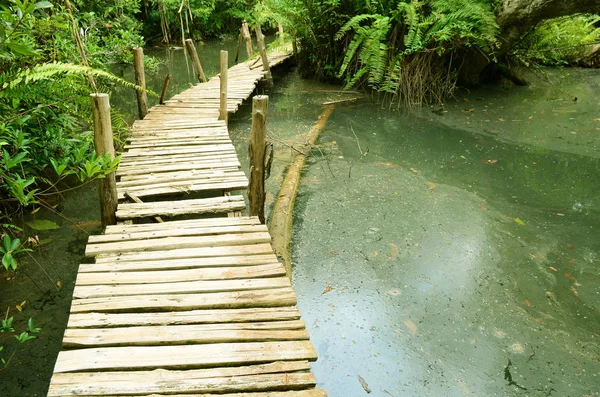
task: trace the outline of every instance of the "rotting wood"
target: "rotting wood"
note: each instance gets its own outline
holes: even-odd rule
[[[297,153],[288,169],[283,181],[278,195],[273,207],[269,223],[269,228],[272,238],[272,245],[276,254],[284,264],[287,273],[291,280],[292,272],[292,268],[290,246],[292,236],[293,218],[293,210],[298,188],[301,172],[307,158],[307,154],[301,153]],[[319,136],[336,105],[328,105],[322,112],[317,121],[308,134],[307,139],[307,145],[312,146],[315,144]]]
[[[198,55],[196,48],[192,39],[186,39],[185,44],[192,59],[193,64],[197,74],[199,81],[204,82],[208,81],[205,75]]]
[[[92,114],[94,129],[94,143],[96,152],[100,157],[108,154],[110,159],[113,160],[115,156],[113,137],[110,113],[110,106],[108,94],[91,94]],[[111,172],[104,177],[98,180],[98,188],[100,201],[101,215],[101,221],[103,226],[112,225],[116,224],[116,218],[115,213],[117,208],[118,198],[115,173]]]
[[[240,33],[238,36],[238,38],[236,50],[236,54],[234,62],[236,65],[238,62],[241,45],[243,38],[242,28],[240,28]]]
[[[167,91],[168,86],[170,81],[170,74],[167,74],[167,76],[165,78],[162,89],[159,101],[159,104],[163,105],[165,102],[165,98]]]
[[[138,107],[138,114],[140,119],[144,119],[144,118],[148,112],[148,103],[147,98],[145,76],[144,60],[144,56],[143,47],[133,49],[134,67],[136,85],[140,86],[143,90],[136,90],[136,94]]]
[[[265,142],[266,128],[266,124],[268,112],[268,96],[258,95],[253,98],[252,119],[252,128],[249,146],[250,168],[250,175],[248,195],[251,216],[258,216],[261,222],[265,222],[264,204],[266,195],[265,190],[265,158],[266,146]]]

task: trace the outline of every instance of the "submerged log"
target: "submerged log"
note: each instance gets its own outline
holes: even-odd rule
[[[292,236],[293,218],[293,210],[299,184],[301,172],[307,158],[308,153],[298,153],[293,160],[285,176],[278,195],[273,207],[269,223],[269,229],[272,236],[272,241],[271,243],[275,253],[285,266],[287,275],[291,280],[292,276],[291,250],[290,245]],[[310,147],[315,144],[334,109],[336,105],[328,105],[323,110],[314,126],[309,132],[307,138],[307,143]]]

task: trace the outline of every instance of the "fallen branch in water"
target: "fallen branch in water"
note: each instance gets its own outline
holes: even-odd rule
[[[277,198],[273,206],[269,223],[269,229],[272,236],[272,244],[274,251],[285,267],[287,275],[291,280],[292,274],[292,268],[290,243],[292,235],[293,213],[293,208],[297,193],[301,171],[305,163],[308,153],[298,153],[294,158],[284,178]],[[307,143],[308,147],[312,147],[317,140],[327,121],[334,109],[335,105],[325,107],[315,124],[308,134],[307,139]]]

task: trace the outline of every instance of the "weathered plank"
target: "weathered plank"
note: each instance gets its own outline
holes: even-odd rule
[[[80,264],[79,273],[94,272],[125,272],[155,270],[182,269],[207,268],[215,268],[227,266],[233,267],[240,266],[262,265],[264,264],[277,263],[277,257],[271,252],[244,256],[193,257],[189,258],[179,258],[133,261],[108,261],[92,264]]]
[[[76,394],[77,395],[111,394],[126,393],[136,395],[159,392],[210,392],[212,386],[202,382],[219,382],[219,391],[247,391],[247,389],[229,389],[235,386],[239,377],[297,373],[304,374],[310,369],[308,361],[297,361],[283,362],[282,361],[267,364],[237,367],[226,367],[184,371],[160,369],[149,371],[101,372],[67,373],[56,374],[51,383],[48,396],[52,397]],[[272,388],[278,388],[275,383]]]
[[[63,339],[63,345],[70,348],[77,347],[121,346],[132,345],[144,346],[161,345],[202,344],[290,340],[309,340],[309,335],[302,320],[256,323],[231,323],[157,326],[144,326],[120,328],[79,328],[66,330]]]
[[[259,322],[274,321],[300,320],[300,311],[295,307],[266,307],[264,308],[220,309],[192,310],[186,311],[137,313],[100,313],[96,312],[86,313],[72,313],[69,318],[67,328],[99,328],[159,325],[172,325],[219,323]]]
[[[94,298],[141,295],[151,295],[166,294],[170,295],[179,294],[198,294],[220,292],[261,290],[281,288],[291,286],[289,279],[286,277],[279,277],[275,278],[238,279],[228,280],[203,280],[183,282],[169,283],[137,284],[113,285],[76,285],[73,294],[73,298]]]
[[[116,215],[118,219],[128,219],[139,218],[158,215],[173,216],[188,214],[225,213],[232,211],[241,210],[245,209],[245,202],[243,196],[226,196],[206,199],[186,200],[145,203],[123,203],[118,205]]]
[[[68,351],[61,351],[58,356],[54,371],[56,373],[80,371],[140,369],[159,367],[167,369],[180,368],[199,368],[206,367],[256,364],[274,361],[308,360],[313,362],[317,358],[316,353],[310,341],[282,341],[274,342],[224,343],[205,345],[172,346],[91,348]]]
[[[163,224],[142,224],[120,225],[109,225],[105,230],[105,234],[115,233],[118,234],[136,232],[162,230],[168,230],[176,228],[180,229],[185,228],[210,227],[217,226],[250,225],[259,225],[260,223],[257,217],[242,217],[232,218],[223,217],[219,218],[196,219],[173,221]]]
[[[143,284],[162,283],[172,282],[172,283],[196,280],[226,280],[285,276],[285,269],[281,263],[273,263],[264,265],[229,267],[223,267],[203,268],[176,270],[163,270],[139,272],[108,272],[80,273],[77,278],[76,285],[131,284]]]
[[[245,225],[242,224],[238,225],[226,225],[222,226],[218,225],[210,226],[188,227],[188,228],[171,225],[170,229],[143,231],[131,231],[123,233],[115,233],[100,235],[93,235],[88,237],[88,243],[101,243],[122,241],[135,240],[141,240],[165,237],[174,237],[195,236],[212,235],[232,233],[241,233],[268,232],[267,226],[260,224],[253,224]]]
[[[272,307],[296,305],[295,293],[291,287],[284,288],[261,290],[196,294],[179,294],[175,296],[161,295],[147,295],[142,299],[138,296],[125,296],[83,299],[74,299],[71,308],[71,313],[98,312],[149,311],[168,311],[225,308]]]

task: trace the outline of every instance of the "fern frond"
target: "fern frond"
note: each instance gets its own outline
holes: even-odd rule
[[[381,15],[377,14],[362,14],[356,16],[352,18],[345,24],[342,27],[337,33],[335,37],[336,40],[340,40],[351,30],[358,30],[361,26],[361,22],[370,19],[378,19],[382,17]]]
[[[87,76],[102,77],[126,87],[140,91],[144,88],[129,82],[111,73],[98,69],[87,66],[68,63],[53,62],[47,63],[39,64],[27,69],[20,70],[15,74],[11,76],[4,74],[0,76],[0,97],[3,97],[3,90],[12,90],[22,84],[29,84],[44,80],[49,80],[58,75],[72,75]],[[158,95],[151,90],[147,90],[148,94],[158,97]]]

